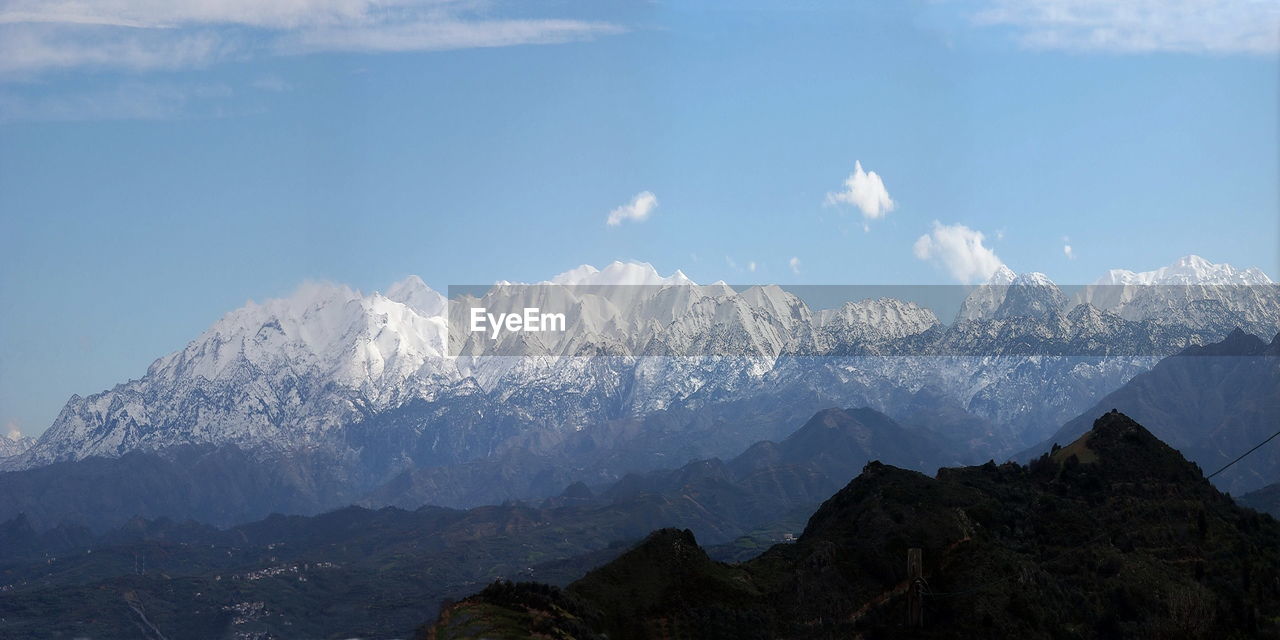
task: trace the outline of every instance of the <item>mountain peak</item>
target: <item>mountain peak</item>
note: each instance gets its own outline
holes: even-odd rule
[[[1194,345],[1186,348],[1180,355],[1201,356],[1256,356],[1264,354],[1268,345],[1264,340],[1237,327],[1219,342],[1203,345]]]
[[[688,285],[695,284],[679,269],[669,276],[663,277],[652,264],[645,262],[630,262],[614,261],[601,270],[591,265],[583,265],[557,275],[550,280],[550,284],[573,286],[597,286],[638,285],[656,286],[667,285]]]
[[[1195,268],[1211,268],[1214,264],[1202,257],[1194,254],[1190,254],[1179,258],[1173,266]]]
[[[966,298],[957,316],[957,321],[987,318],[1032,317],[1042,317],[1054,312],[1060,312],[1066,308],[1067,300],[1055,283],[1045,274],[1038,272],[1018,274],[1002,265],[985,284],[974,288]]]
[[[1057,286],[1047,275],[1040,272],[1030,272],[1028,273],[1020,274],[1015,277],[1012,284],[1019,286]]]
[[[7,433],[0,434],[0,458],[20,455],[32,447],[36,442],[34,438],[25,436],[15,427],[11,427]]]
[[[1133,419],[1114,408],[1095,420],[1091,429],[1075,441],[1053,453],[1050,459],[1062,465],[1080,464],[1092,466],[1091,474],[1113,482],[1172,482],[1189,485],[1202,483],[1209,486],[1198,467]]]
[[[385,297],[393,301],[402,303],[423,315],[430,316],[440,316],[444,314],[447,304],[446,298],[431,288],[417,275],[410,275],[405,278],[391,285],[385,293]]]
[[[1012,284],[1018,278],[1018,274],[1002,263],[992,274],[984,284],[991,285],[1003,285]]]

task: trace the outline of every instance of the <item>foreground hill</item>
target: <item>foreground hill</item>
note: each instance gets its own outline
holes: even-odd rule
[[[446,609],[424,636],[438,639],[494,637],[625,638],[697,637],[702,638],[997,637],[1100,638],[1104,637],[1229,638],[1280,637],[1280,525],[1272,518],[1238,506],[1204,479],[1200,469],[1124,414],[1107,413],[1081,438],[1025,467],[1013,463],[941,470],[935,478],[874,462],[813,514],[797,543],[778,545],[752,561],[731,565],[711,561],[687,531],[661,530],[617,559],[560,590],[539,585],[500,583]],[[911,547],[923,549],[924,629],[905,629],[906,554]]]

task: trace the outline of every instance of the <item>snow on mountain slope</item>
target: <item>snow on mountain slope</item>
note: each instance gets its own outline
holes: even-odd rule
[[[1068,300],[1055,283],[1042,273],[1036,272],[1017,274],[1002,265],[985,283],[974,288],[965,299],[956,318],[956,322],[995,318],[1022,317],[1040,317],[1065,310]]]
[[[0,433],[0,458],[5,458],[21,454],[28,450],[35,442],[34,438],[24,436],[15,429],[8,434]]]
[[[573,286],[648,286],[691,285],[696,284],[678,269],[670,276],[661,276],[651,264],[647,263],[614,261],[603,269],[598,269],[590,265],[583,265],[557,275],[546,283]]]
[[[887,409],[899,392],[933,386],[970,411],[1006,425],[1054,419],[1035,398],[1052,386],[1075,389],[1050,409],[1065,413],[1151,364],[1150,353],[1201,341],[1271,308],[1265,289],[1250,307],[1177,298],[1166,302],[1161,326],[1147,326],[1122,317],[1142,302],[1145,315],[1161,299],[1123,298],[1118,313],[1083,305],[1064,315],[1062,292],[1043,275],[997,271],[989,286],[974,290],[958,317],[971,321],[944,328],[930,310],[895,299],[861,300],[815,313],[795,295],[775,285],[735,291],[722,283],[697,285],[679,271],[663,277],[648,263],[612,263],[603,269],[581,266],[535,286],[498,283],[482,297],[448,301],[413,275],[389,287],[386,294],[365,294],[338,284],[310,283],[285,298],[250,304],[231,312],[181,350],[157,360],[141,378],[88,397],[74,396],[34,447],[2,463],[6,469],[192,443],[233,444],[260,452],[325,447],[339,457],[362,454],[346,441],[344,429],[412,402],[425,402],[431,416],[390,426],[395,432],[378,435],[379,460],[405,465],[418,458],[464,460],[490,454],[516,430],[539,429],[548,440],[613,419],[778,391],[839,399],[842,407],[865,401]],[[554,302],[571,312],[568,336],[507,332],[496,344],[524,357],[472,357],[493,347],[456,331],[469,304],[506,309]],[[1261,283],[1265,275],[1189,258],[1146,279],[1152,282],[1229,274]],[[1108,365],[1028,362],[1022,354],[1127,354],[1145,356]],[[910,358],[793,361],[809,356],[899,355]],[[1184,331],[1177,322],[1195,322],[1201,333]],[[1224,289],[1201,289],[1196,294],[1223,297]],[[465,419],[447,412],[454,405],[465,407]],[[930,360],[932,354],[967,356]],[[989,360],[1012,353],[1017,360]]]
[[[1094,283],[1082,289],[1075,297],[1076,303],[1088,303],[1129,320],[1198,326],[1234,321],[1247,331],[1260,335],[1271,335],[1280,324],[1280,287],[1258,268],[1239,269],[1227,264],[1215,264],[1195,255],[1188,255],[1168,266],[1152,271],[1137,273],[1125,270],[1112,270]]]
[[[1146,321],[1202,328],[1235,322],[1248,331],[1262,335],[1271,335],[1280,325],[1280,288],[1258,268],[1239,269],[1227,264],[1217,264],[1190,254],[1165,267],[1141,273],[1115,268],[1093,283],[1079,289],[1069,301],[1055,283],[1040,273],[1017,274],[1002,266],[987,282],[974,288],[961,306],[956,321],[1019,316],[1041,316],[1052,313],[1065,313],[1079,305],[1088,304],[1131,321]]]
[[[228,314],[183,349],[153,362],[144,377],[85,398],[74,396],[36,446],[24,456],[31,464],[96,455],[117,456],[129,450],[193,443],[232,443],[253,447],[297,447],[318,441],[326,432],[365,413],[392,406],[410,397],[428,397],[457,378],[444,357],[447,327],[443,316],[424,316],[410,306],[375,293],[367,296],[345,286],[308,282],[287,298],[252,303]],[[431,290],[410,283],[393,289],[416,304],[432,308]]]
[[[1181,258],[1170,265],[1151,271],[1137,273],[1122,269],[1113,269],[1093,283],[1097,285],[1264,285],[1273,284],[1270,278],[1258,268],[1238,269],[1228,264],[1216,264],[1196,255],[1189,255]]]
[[[984,284],[977,286],[966,298],[956,317],[956,321],[973,320],[992,316],[1003,302],[1007,289],[1016,279],[1018,275],[1005,265],[1001,265]]]
[[[419,314],[428,317],[445,315],[447,308],[447,298],[429,287],[417,275],[411,275],[389,287],[385,295],[387,299],[404,304]]]
[[[818,314],[824,338],[829,344],[836,342],[875,342],[902,338],[920,334],[940,324],[932,311],[914,304],[891,298],[847,302],[839,308],[824,310]]]

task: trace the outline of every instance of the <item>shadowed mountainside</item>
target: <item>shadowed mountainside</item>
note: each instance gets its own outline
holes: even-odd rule
[[[940,464],[942,447],[930,446],[929,434],[900,426],[882,414],[866,409],[821,411],[782,443],[762,443],[728,464],[716,459],[694,461],[678,469],[628,475],[616,483],[592,489],[579,481],[538,505],[512,502],[463,511],[428,506],[414,510],[347,508],[312,517],[274,515],[263,520],[223,530],[189,521],[130,519],[102,534],[77,525],[38,526],[22,514],[0,524],[0,634],[6,638],[41,638],[56,634],[119,638],[133,633],[139,612],[170,637],[223,639],[229,632],[267,634],[279,637],[402,637],[435,614],[441,598],[460,597],[501,575],[563,584],[622,552],[627,544],[662,526],[689,529],[702,540],[720,544],[714,557],[729,559],[752,557],[787,533],[798,532],[813,509],[875,456],[933,469]],[[131,484],[142,496],[122,495],[119,505],[145,504],[126,500],[180,500],[191,487],[168,486],[143,463],[130,472],[147,481]],[[80,461],[77,468],[120,465],[125,459]],[[92,475],[85,477],[83,500],[93,499],[95,489]],[[193,451],[197,463],[218,452]],[[166,475],[183,471],[164,467]]]
[[[1152,370],[1136,377],[1098,402],[1091,410],[1065,424],[1052,438],[1016,457],[1023,462],[1049,450],[1053,443],[1062,444],[1073,441],[1088,430],[1094,416],[1115,408],[1151,428],[1154,434],[1212,473],[1280,428],[1280,333],[1268,343],[1237,329],[1221,342],[1187,349],[1158,363]],[[1234,494],[1242,494],[1280,480],[1280,446],[1267,445],[1214,479],[1215,485]]]
[[[1200,469],[1124,414],[1106,413],[1078,440],[1023,467],[1012,463],[941,470],[935,478],[875,462],[819,508],[796,543],[778,545],[751,561],[729,565],[710,560],[687,531],[659,530],[630,551],[561,590],[540,585],[500,583],[447,609],[422,636],[438,639],[491,637],[630,638],[819,638],[882,637],[1243,638],[1280,637],[1280,524],[1270,517],[1237,506],[1202,477]],[[905,629],[906,551],[914,546],[923,550],[925,628]]]
[[[1238,498],[1238,503],[1264,513],[1268,513],[1274,517],[1280,518],[1280,483],[1275,483],[1247,494]]]

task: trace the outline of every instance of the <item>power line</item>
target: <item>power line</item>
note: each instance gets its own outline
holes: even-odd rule
[[[1280,431],[1276,432],[1226,465],[1206,477],[1206,479],[1210,479],[1224,471],[1261,447],[1271,440],[1280,435]]]
[[[965,590],[950,592],[939,592],[925,591],[924,596],[956,596],[976,593],[1001,584],[1016,577],[1011,575]],[[1103,532],[1097,536],[1077,546],[1064,550],[1050,558],[1037,561],[1040,566],[1051,563],[1073,552],[1087,547],[1109,536],[1111,532]],[[1224,471],[1280,435],[1280,430],[1273,434],[1216,471],[1206,476],[1206,480],[1210,479]]]

